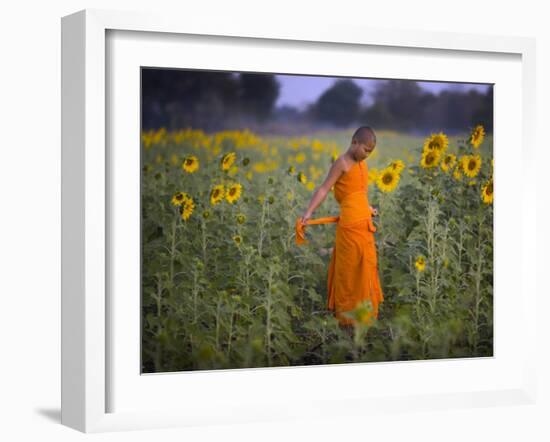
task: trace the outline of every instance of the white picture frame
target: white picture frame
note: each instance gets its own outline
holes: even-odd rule
[[[248,392],[237,398],[222,395],[215,404],[190,406],[195,392],[185,399],[189,406],[176,407],[169,401],[170,382],[168,376],[157,375],[165,385],[159,397],[166,396],[168,406],[128,411],[111,411],[108,398],[113,388],[109,375],[114,360],[109,341],[109,325],[113,319],[108,296],[109,278],[109,244],[115,231],[109,229],[111,202],[109,191],[109,135],[105,124],[111,118],[107,95],[109,90],[107,36],[109,32],[138,32],[177,36],[216,36],[222,39],[239,38],[254,42],[283,42],[287,46],[300,43],[352,47],[401,48],[403,52],[422,49],[440,53],[502,54],[519,57],[521,66],[521,123],[514,133],[518,135],[522,173],[526,176],[534,167],[535,113],[535,40],[530,38],[398,30],[392,31],[350,26],[296,27],[251,22],[245,26],[199,19],[183,24],[176,17],[100,10],[85,10],[62,18],[62,331],[62,423],[83,432],[98,432],[194,425],[322,416],[334,416],[336,408],[340,414],[368,414],[374,411],[397,411],[535,403],[536,398],[535,325],[536,309],[535,267],[528,263],[536,254],[535,220],[536,192],[522,185],[512,195],[518,198],[520,227],[515,244],[520,255],[520,293],[517,297],[519,317],[515,326],[525,347],[518,353],[514,376],[509,381],[485,388],[478,385],[460,392],[447,391],[444,379],[426,394],[391,392],[375,396],[375,401],[361,390],[352,396],[335,393],[325,399],[311,396],[301,403],[284,403],[283,396],[274,402],[254,400],[259,387],[277,376],[280,381],[308,384],[309,373],[293,368],[227,371],[193,374],[193,382],[209,381],[221,387],[229,379],[237,385],[249,382]],[[324,376],[334,376],[337,371],[355,376],[376,366],[392,371],[393,365],[348,364],[350,366],[322,367]],[[398,373],[418,376],[430,366],[401,362]],[[465,368],[455,361],[431,361],[448,374]],[[506,165],[504,157],[495,164],[495,183],[498,190],[498,164]],[[502,205],[500,215],[513,210]],[[505,146],[505,140],[495,137],[495,142]],[[495,223],[500,211],[495,203]],[[237,413],[226,411],[230,404]],[[501,183],[507,182],[503,173]],[[512,188],[502,185],[503,191]]]

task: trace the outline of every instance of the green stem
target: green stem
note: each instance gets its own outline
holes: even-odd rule
[[[378,226],[377,230],[380,234],[381,241],[380,242],[380,246],[378,252],[378,259],[380,263],[380,268],[384,268],[383,262],[384,256],[384,251],[386,243],[386,237],[385,232],[383,228],[384,224],[383,220],[385,212],[385,195],[381,193],[379,202],[380,204],[380,208],[378,218]]]
[[[204,220],[204,218],[201,223],[202,243],[202,248],[203,262],[204,266],[206,266],[207,254],[207,245],[206,228],[206,224]]]
[[[161,321],[161,311],[162,305],[161,301],[162,297],[162,288],[161,279],[159,275],[157,278],[157,295],[156,299],[157,303],[157,317],[158,321],[157,326],[157,336],[159,336],[162,330]],[[156,352],[155,359],[155,371],[158,372],[163,371],[161,370],[162,350],[161,345],[159,340],[157,340]]]
[[[478,259],[475,277],[475,299],[474,322],[475,327],[474,342],[474,353],[477,353],[477,348],[479,340],[479,333],[478,329],[479,321],[479,308],[481,301],[481,291],[480,287],[481,281],[481,270],[483,262],[481,234],[481,226],[482,228],[481,221],[479,225],[478,238]]]
[[[264,232],[266,213],[266,201],[265,198],[262,204],[262,212],[260,222],[260,228],[258,244],[258,253],[261,258],[262,254],[262,249],[265,232]]]
[[[465,229],[461,220],[459,227],[459,239],[458,250],[458,266],[459,276],[462,275],[462,252],[464,244],[464,233]]]
[[[230,324],[228,338],[227,355],[227,359],[229,360],[231,349],[232,338],[233,330],[233,322],[234,312],[232,309],[230,317]]]
[[[193,296],[193,323],[196,324],[197,322],[197,300],[199,288],[198,285],[198,272],[196,268],[194,269],[193,280],[193,286],[192,290]]]
[[[426,224],[427,234],[428,258],[430,274],[430,307],[432,314],[435,311],[437,299],[437,275],[435,257],[436,252],[435,249],[435,231],[437,214],[434,202],[431,199],[428,206],[428,211]]]
[[[271,294],[273,278],[273,270],[270,266],[268,280],[266,299],[266,355],[267,353],[268,366],[272,366],[271,347],[271,335],[272,331],[271,314],[272,299]]]
[[[172,223],[171,240],[170,261],[170,280],[172,284],[173,287],[174,285],[174,262],[175,258],[176,242],[176,224],[177,218],[174,218],[173,222]]]
[[[251,253],[250,248],[246,247],[243,252],[241,249],[241,255],[243,259],[240,266],[241,272],[241,281],[244,281],[246,299],[249,299],[250,291],[250,271]]]
[[[420,273],[417,269],[416,274],[416,281],[417,297],[417,301],[416,303],[417,307],[419,306],[420,302],[421,295],[420,290]]]
[[[220,314],[221,298],[218,298],[218,300],[216,312],[216,333],[215,337],[216,345],[216,350],[220,351],[219,350],[219,344],[220,324]]]

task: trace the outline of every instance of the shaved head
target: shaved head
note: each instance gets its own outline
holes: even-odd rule
[[[376,137],[374,131],[370,127],[366,126],[360,126],[355,132],[352,137],[352,143],[355,139],[359,144],[372,145],[376,145]]]

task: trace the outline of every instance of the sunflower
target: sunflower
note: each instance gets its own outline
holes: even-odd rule
[[[390,166],[380,172],[377,178],[376,183],[379,189],[384,192],[392,192],[396,187],[398,183],[400,178],[399,174],[394,171]]]
[[[418,256],[415,262],[415,266],[419,272],[423,272],[425,269],[426,264],[424,256],[420,255],[421,256]]]
[[[242,237],[240,235],[236,235],[232,237],[232,238],[235,243],[235,244],[240,245],[242,242]]]
[[[180,207],[180,211],[182,219],[185,221],[187,221],[193,212],[195,206],[192,198],[187,198],[184,202]]]
[[[307,181],[307,177],[301,172],[299,172],[297,176],[297,179],[300,183],[305,184]]]
[[[404,162],[401,160],[395,160],[391,162],[389,167],[391,167],[395,172],[400,173],[404,170],[405,166]]]
[[[192,155],[185,158],[184,162],[182,164],[182,168],[185,172],[192,173],[199,169],[199,162],[197,158],[197,157]]]
[[[245,157],[242,162],[243,167],[244,166],[246,166],[250,163],[250,159],[247,157]]]
[[[494,190],[493,187],[493,181],[491,178],[490,180],[486,182],[482,189],[481,195],[483,202],[487,204],[491,204],[493,201]]]
[[[204,219],[208,219],[209,218],[211,214],[209,210],[205,210],[202,215]]]
[[[178,164],[179,160],[178,155],[174,153],[173,153],[170,158],[170,161],[172,165],[176,166]]]
[[[370,301],[366,301],[359,304],[355,310],[354,309],[355,316],[357,320],[360,324],[367,325],[372,325],[373,321],[373,316],[372,305]]]
[[[379,170],[375,168],[371,168],[373,169],[368,169],[368,184],[370,184],[375,183],[377,179],[379,174]]]
[[[240,224],[244,224],[246,220],[246,216],[243,214],[237,214],[236,217],[237,222]]]
[[[212,205],[215,205],[222,201],[224,197],[225,192],[224,191],[224,186],[220,184],[215,186],[214,187],[211,191],[210,197],[210,201]]]
[[[240,198],[242,191],[242,185],[238,183],[235,183],[228,187],[228,188],[225,195],[227,201],[232,204]]]
[[[306,184],[306,187],[309,191],[313,191],[315,189],[315,185],[314,182],[310,181]]]
[[[184,192],[176,192],[173,196],[171,200],[172,204],[175,206],[179,206],[183,204],[186,200],[190,198],[188,194]]]
[[[477,176],[481,168],[481,157],[478,155],[469,155],[464,158],[462,163],[462,167],[465,175],[471,178]]]
[[[485,133],[484,129],[482,125],[477,125],[471,132],[469,141],[472,146],[477,149],[480,146],[484,139]]]
[[[230,152],[222,157],[221,162],[221,164],[222,170],[226,171],[230,169],[236,158],[236,154],[234,152]]]
[[[456,165],[453,172],[453,178],[457,180],[457,181],[461,181],[463,176],[461,171],[462,169],[460,163]]]
[[[453,154],[446,154],[442,161],[440,165],[441,169],[445,172],[447,172],[453,169],[456,163],[456,156]]]
[[[448,146],[448,138],[444,133],[440,132],[439,134],[433,134],[425,140],[424,145],[424,150],[433,150],[437,151],[441,154],[444,153]]]
[[[421,161],[421,166],[426,169],[436,167],[440,160],[441,154],[439,150],[435,149],[426,149],[426,147],[423,151]]]

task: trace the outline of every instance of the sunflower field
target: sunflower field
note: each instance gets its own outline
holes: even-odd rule
[[[248,131],[231,131],[209,134],[195,128],[169,132],[163,129],[142,133],[141,242],[142,373],[194,370],[489,356],[493,355],[493,159],[492,138],[480,125],[452,138],[441,132],[418,137],[391,132],[377,132],[377,147],[367,160],[369,171],[369,201],[380,213],[375,219],[380,281],[385,296],[375,323],[360,321],[371,306],[362,304],[352,313],[358,320],[352,337],[340,329],[337,321],[326,308],[326,278],[335,232],[335,224],[308,227],[308,245],[295,245],[295,223],[303,214],[316,187],[323,182],[333,161],[349,147],[351,131],[322,132],[306,137],[259,136]],[[338,215],[338,205],[330,193],[313,217]]]

